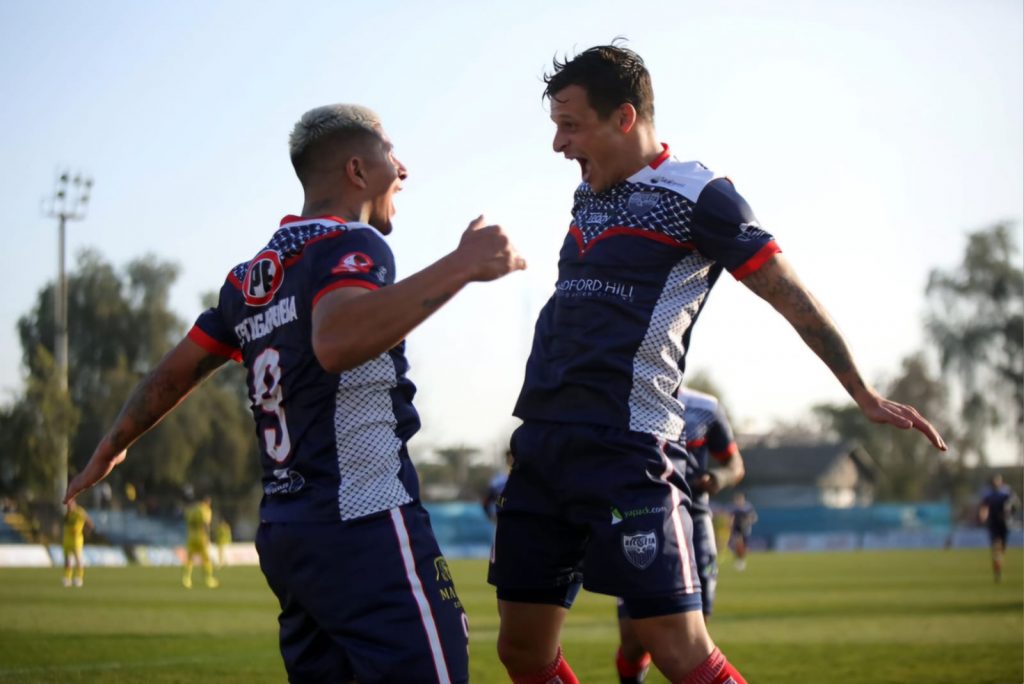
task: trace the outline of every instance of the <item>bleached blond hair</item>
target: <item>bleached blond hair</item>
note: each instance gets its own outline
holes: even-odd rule
[[[289,137],[289,149],[292,162],[301,180],[304,176],[308,154],[317,147],[317,143],[329,139],[343,141],[359,139],[380,139],[380,117],[372,110],[364,106],[352,104],[334,104],[315,108],[306,112],[295,125]]]

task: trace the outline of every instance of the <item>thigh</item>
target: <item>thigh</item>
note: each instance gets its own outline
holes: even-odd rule
[[[263,523],[258,530],[256,544],[262,571],[281,608],[279,616],[279,646],[289,681],[293,684],[333,681],[348,682],[353,678],[353,672],[343,644],[334,640],[329,633],[320,626],[291,587],[289,562],[294,541],[290,530],[284,525]]]
[[[693,546],[693,524],[685,505],[689,502],[681,472],[668,452],[672,447],[648,436],[629,433],[612,440],[611,436],[604,436],[605,443],[615,443],[617,452],[601,466],[602,475],[593,481],[604,485],[589,492],[590,500],[576,508],[576,514],[587,520],[590,536],[583,567],[585,588],[623,597],[630,615],[633,619],[701,609],[700,584]]]
[[[561,502],[562,490],[566,483],[562,480],[559,454],[562,437],[559,430],[552,426],[536,426],[528,423],[517,430],[512,439],[512,448],[515,460],[503,493],[503,500],[497,515],[497,524],[487,580],[497,587],[498,597],[503,600],[539,604],[552,604],[568,608],[575,597],[581,580],[580,567],[588,535],[587,526],[570,523]]]
[[[287,587],[287,593],[326,637],[319,643],[344,653],[359,684],[401,682],[409,684],[463,682],[468,679],[468,623],[445,559],[440,552],[429,523],[428,513],[418,504],[410,504],[367,519],[321,525],[294,526],[273,551],[283,558],[280,569],[275,561],[267,562],[266,575]],[[271,549],[260,548],[262,566],[265,553]]]

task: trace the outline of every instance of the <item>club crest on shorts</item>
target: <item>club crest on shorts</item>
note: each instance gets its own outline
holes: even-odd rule
[[[642,571],[652,564],[658,553],[658,539],[654,531],[644,531],[634,534],[622,534],[622,548],[625,556],[630,563]]]
[[[250,263],[244,277],[242,291],[246,303],[251,306],[262,306],[270,302],[283,283],[284,271],[279,254],[273,250],[267,249],[256,256]]]
[[[647,213],[657,205],[660,199],[660,194],[651,192],[638,192],[631,193],[627,201],[627,210],[634,215],[640,216]]]

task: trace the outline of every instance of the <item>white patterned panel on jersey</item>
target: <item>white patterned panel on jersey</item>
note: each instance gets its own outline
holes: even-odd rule
[[[709,291],[708,275],[713,262],[695,251],[681,260],[669,273],[663,290],[653,310],[648,328],[633,360],[633,380],[629,398],[629,430],[654,434],[669,440],[678,441],[683,429],[681,406],[674,394],[682,378],[678,360],[685,355],[683,336],[692,323]]]
[[[342,520],[354,519],[411,502],[412,498],[399,478],[401,465],[400,454],[402,443],[395,433],[397,423],[390,392],[397,385],[395,364],[387,352],[360,366],[340,374],[336,396],[335,433],[341,483],[339,489],[339,512]]]
[[[662,234],[680,242],[691,240],[690,225],[694,204],[681,195],[666,188],[655,188],[627,181],[619,184],[602,193],[594,193],[587,184],[581,184],[576,191],[574,202],[573,223],[581,232],[585,245],[601,235],[607,229],[617,227],[628,227]],[[643,204],[644,209],[630,209],[630,198],[635,195],[642,195],[651,199],[651,204]]]

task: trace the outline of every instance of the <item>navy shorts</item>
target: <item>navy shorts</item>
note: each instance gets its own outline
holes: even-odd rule
[[[708,513],[691,513],[693,524],[693,547],[701,590],[702,612],[709,617],[712,613],[718,577],[717,548],[712,518]],[[624,602],[620,598],[617,604],[619,618],[629,618],[630,616]]]
[[[589,425],[525,422],[512,436],[514,462],[498,513],[488,581],[497,587],[499,600],[571,606],[580,585],[591,591],[622,597],[632,617],[643,618],[701,609],[701,591],[692,543],[692,521],[686,509],[689,492],[681,465],[683,447],[647,434]]]
[[[1005,548],[1008,536],[1008,528],[1006,522],[991,522],[991,520],[987,526],[991,544],[993,544],[998,541]]]
[[[290,682],[347,682],[354,679],[361,683],[459,683],[468,682],[468,624],[445,561],[438,548],[426,511],[416,503],[357,520],[320,523],[261,523],[256,541],[262,571],[280,603],[280,647]]]

